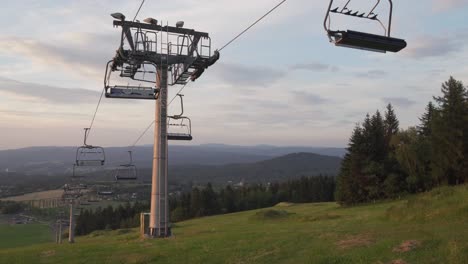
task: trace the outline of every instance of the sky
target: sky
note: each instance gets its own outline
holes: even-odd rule
[[[468,0],[394,0],[392,36],[405,39],[409,46],[400,53],[383,54],[336,47],[330,44],[323,28],[323,21],[328,1],[290,0],[250,31],[222,51],[220,60],[197,81],[188,85],[184,91],[185,114],[192,118],[192,132],[194,140],[187,145],[213,143],[244,145],[256,145],[345,147],[353,128],[366,114],[385,109],[386,104],[393,103],[402,128],[417,125],[427,103],[440,93],[440,85],[451,76],[468,84]],[[0,99],[0,150],[33,146],[74,146],[82,144],[83,128],[89,126],[102,90],[106,62],[112,58],[119,44],[120,29],[113,27],[110,13],[122,12],[131,20],[138,9],[141,0],[86,0],[76,1],[42,0],[3,1],[0,11]],[[186,27],[210,33],[213,48],[219,48],[279,2],[274,0],[238,1],[179,0],[169,1],[146,0],[137,19],[152,17],[169,24],[184,20]],[[103,146],[131,146],[154,118],[154,102],[138,100],[118,100],[103,98],[88,143]],[[353,18],[333,17],[332,26],[338,29],[350,29],[382,34],[382,29],[371,22]],[[349,7],[355,10],[368,10],[375,1],[353,0]],[[153,144],[151,129],[137,144]],[[386,1],[378,9],[381,18],[387,16]],[[171,99],[181,87],[171,86],[168,92]],[[170,113],[177,113],[181,107],[176,102],[170,106]],[[337,0],[334,5],[342,7],[343,1]]]

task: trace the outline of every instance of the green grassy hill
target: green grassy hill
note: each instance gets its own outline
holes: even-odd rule
[[[32,246],[0,249],[0,263],[184,263],[372,263],[468,263],[468,185],[454,188],[443,188],[397,201],[379,203],[347,208],[343,208],[333,203],[307,204],[281,204],[272,208],[193,220],[176,224],[173,230],[174,237],[162,240],[142,240],[138,237],[137,230],[122,230],[106,232],[97,232],[85,237],[80,237],[74,245],[39,244]],[[1,234],[0,239],[9,239]]]

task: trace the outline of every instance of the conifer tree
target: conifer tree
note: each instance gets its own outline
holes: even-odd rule
[[[433,151],[432,168],[432,172],[435,179],[440,183],[459,184],[465,181],[466,177],[464,174],[466,162],[466,145],[468,144],[465,140],[464,131],[466,131],[466,117],[467,113],[466,90],[462,83],[450,76],[450,79],[442,85],[442,96],[434,98],[438,106],[437,115],[433,116],[432,148],[438,151]]]
[[[432,134],[432,130],[433,118],[436,110],[434,104],[431,102],[429,102],[426,108],[426,111],[420,119],[421,124],[418,127],[418,133],[424,137],[428,137]]]
[[[397,134],[399,130],[399,120],[398,120],[393,107],[391,104],[388,104],[386,109],[384,122],[387,144],[390,142],[392,136],[393,136]]]

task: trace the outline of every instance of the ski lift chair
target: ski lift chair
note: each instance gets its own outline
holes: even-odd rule
[[[84,167],[82,166],[78,166],[77,164],[73,164],[73,170],[71,178],[72,178],[72,182],[74,180],[78,180],[82,179],[86,177],[86,173],[85,172],[82,168]]]
[[[117,168],[115,172],[115,176],[114,176],[116,181],[120,181],[137,180],[137,169],[135,165],[133,163],[132,151],[128,151],[130,159],[129,163],[121,165]]]
[[[97,146],[88,145],[86,142],[88,133],[90,129],[89,128],[85,128],[85,130],[84,145],[78,148],[77,147],[76,156],[76,161],[75,165],[78,166],[103,166],[105,162],[105,153],[104,148]]]
[[[349,0],[343,8],[333,7],[333,0],[330,0],[330,2],[324,22],[324,27],[331,42],[338,46],[359,49],[383,53],[390,52],[398,52],[405,48],[407,44],[405,40],[391,37],[391,28],[393,9],[393,5],[392,0],[388,0],[390,5],[388,25],[386,26],[378,19],[378,15],[374,13],[381,0],[377,0],[376,5],[368,12],[361,13],[361,12],[348,9],[348,4],[352,1]],[[380,35],[350,30],[345,31],[341,30],[331,30],[331,21],[330,13],[345,15],[375,21],[381,24],[385,31],[385,35]]]
[[[154,83],[156,80],[145,80],[145,74],[150,73],[155,74],[155,71],[147,71],[144,69],[146,64],[137,64],[139,65],[124,63],[121,65],[116,64],[113,59],[107,64],[104,82],[105,90],[105,95],[107,98],[128,99],[136,99],[157,100],[158,90],[152,86],[132,85],[110,85],[111,75],[113,71],[120,71],[120,77],[123,78],[130,78],[130,79],[142,82],[150,82]],[[138,78],[137,74],[141,74],[144,76],[142,78]]]
[[[169,116],[168,119],[168,129],[167,138],[168,140],[187,141],[191,141],[193,138],[191,134],[191,122],[190,118],[183,116],[184,111],[183,102],[183,94],[177,94],[181,101],[181,112],[179,115]]]
[[[98,146],[85,145],[87,146],[82,146],[77,149],[76,156],[76,166],[103,166],[105,162],[105,153],[103,148]]]
[[[169,131],[167,135],[168,140],[183,141],[191,141],[193,138],[191,134],[191,122],[190,118],[186,117],[180,117],[170,116],[172,117],[168,117],[169,123],[168,121]]]
[[[114,191],[112,186],[99,186],[97,190],[97,195],[101,197],[109,197],[113,196],[115,192]]]

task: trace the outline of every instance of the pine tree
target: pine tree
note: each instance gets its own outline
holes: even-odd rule
[[[466,90],[462,83],[450,76],[450,79],[442,85],[442,96],[434,98],[438,106],[437,114],[433,116],[434,123],[432,132],[433,136],[431,141],[433,150],[438,150],[433,152],[432,167],[432,172],[434,177],[439,183],[458,184],[464,182],[467,177],[463,174],[466,170],[466,151],[468,142],[465,141],[464,131],[466,131],[466,117],[467,113]]]
[[[385,128],[385,134],[387,141],[387,145],[390,141],[392,136],[396,135],[399,131],[399,122],[395,113],[393,106],[390,104],[388,104],[386,109],[385,116],[384,124]]]
[[[425,137],[429,137],[432,133],[433,118],[436,110],[434,104],[431,102],[429,102],[426,108],[426,111],[420,119],[421,124],[418,127],[418,133],[421,135]]]
[[[364,129],[360,125],[356,125],[351,136],[347,150],[347,153],[343,159],[340,171],[337,180],[337,184],[335,197],[338,202],[342,204],[353,204],[364,201],[367,195],[364,193],[364,189],[362,188],[366,183],[362,173],[362,166],[365,149],[366,139],[364,133]],[[370,118],[367,114],[364,124],[365,126],[370,127]]]

